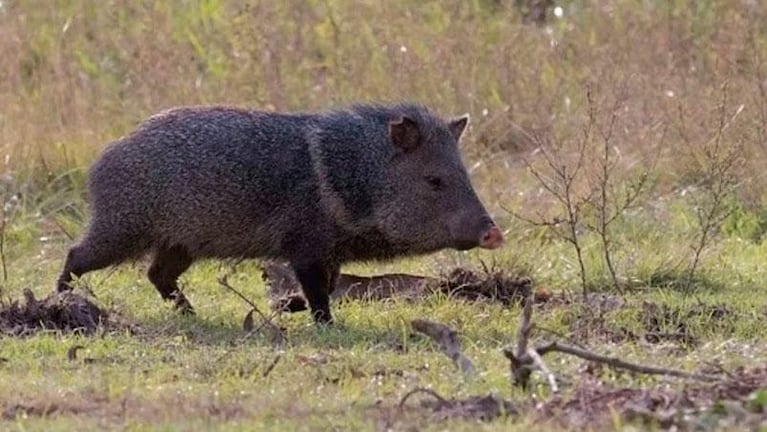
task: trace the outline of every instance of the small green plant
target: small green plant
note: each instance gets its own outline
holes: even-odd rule
[[[767,389],[761,389],[751,394],[747,401],[747,407],[751,412],[755,412],[760,413],[767,412]]]
[[[733,201],[729,214],[722,224],[722,231],[726,236],[740,238],[758,244],[762,242],[767,231],[767,208],[763,207],[753,210],[749,208],[739,201]]]

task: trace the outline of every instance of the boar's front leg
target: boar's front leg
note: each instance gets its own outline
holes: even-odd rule
[[[330,310],[329,301],[329,295],[333,290],[339,274],[340,269],[339,265],[318,261],[306,264],[300,263],[293,263],[293,269],[297,278],[300,283],[315,322],[319,324],[332,324],[333,320]]]

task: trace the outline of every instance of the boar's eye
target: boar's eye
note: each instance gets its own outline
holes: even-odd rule
[[[432,189],[436,191],[442,189],[444,185],[443,181],[440,177],[432,176],[425,176],[425,179]]]

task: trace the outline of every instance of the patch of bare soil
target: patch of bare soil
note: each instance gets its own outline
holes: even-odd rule
[[[725,318],[732,317],[732,311],[722,304],[699,304],[689,308],[674,307],[647,301],[638,304],[616,296],[604,294],[591,294],[585,299],[581,296],[566,296],[558,294],[545,303],[546,308],[566,306],[571,308],[573,316],[569,324],[571,339],[617,343],[640,340],[652,344],[667,342],[674,342],[686,346],[695,346],[699,341],[689,327],[689,322],[704,320],[714,326],[722,326],[729,325]],[[612,313],[625,307],[641,308],[641,320],[643,327],[642,331],[636,332],[616,324],[612,317]]]
[[[493,394],[457,399],[448,399],[429,389],[418,388],[406,394],[396,407],[380,408],[376,410],[379,423],[388,425],[428,423],[451,419],[491,421],[507,416],[522,417],[540,424],[571,429],[599,429],[613,425],[617,414],[626,422],[677,430],[715,430],[733,428],[755,430],[767,422],[767,367],[731,371],[729,378],[714,382],[693,382],[676,389],[663,385],[653,388],[614,387],[594,377],[584,376],[574,388],[564,394],[554,394],[546,400],[537,402],[530,399],[510,401]]]
[[[455,299],[470,301],[491,301],[506,304],[520,303],[532,285],[532,281],[528,278],[514,276],[499,270],[487,270],[483,273],[477,272],[462,268],[457,268],[443,277],[438,278],[398,273],[386,274],[369,277],[341,273],[334,290],[330,296],[333,301],[363,300],[382,301],[395,298],[409,300],[423,298],[438,292],[446,294]],[[295,312],[306,310],[307,304],[301,292],[299,284],[291,268],[283,263],[271,261],[262,264],[263,280],[267,282],[270,300],[274,309]]]
[[[0,335],[25,336],[41,331],[58,331],[91,334],[100,329],[107,330],[114,330],[132,328],[129,324],[115,314],[111,314],[86,297],[74,292],[53,293],[40,300],[36,299],[31,291],[27,289],[24,293],[24,301],[14,300],[0,303]]]
[[[597,293],[586,296],[575,296],[564,294],[558,294],[554,296],[545,304],[546,308],[566,307],[573,313],[569,324],[570,339],[582,341],[602,341],[612,343],[618,343],[637,339],[636,335],[626,329],[615,326],[610,314],[626,306],[626,301],[620,297],[611,295]]]
[[[752,430],[767,424],[767,367],[762,365],[729,371],[715,365],[709,366],[696,373],[628,362],[618,357],[604,355],[558,341],[533,345],[530,339],[534,306],[532,292],[525,299],[517,340],[517,348],[506,347],[503,354],[509,359],[512,385],[529,391],[531,373],[536,370],[544,376],[550,390],[548,398],[535,403],[530,399],[507,401],[496,398],[477,397],[464,400],[450,400],[429,389],[418,388],[406,394],[399,403],[400,412],[412,395],[421,393],[429,396],[429,400],[418,405],[420,419],[468,418],[490,420],[503,416],[521,417],[556,427],[599,429],[614,426],[618,415],[623,421],[676,430],[717,430],[722,427],[729,429],[736,427]],[[579,358],[593,364],[643,375],[658,375],[683,379],[682,385],[671,386],[668,382],[652,387],[617,387],[612,383],[600,379],[599,374],[586,373],[574,380],[562,380],[547,366],[544,356],[553,351]],[[420,319],[411,321],[411,327],[441,343],[444,352],[455,360],[461,355],[456,332],[441,324]],[[671,315],[674,317],[720,319],[730,314],[724,307],[700,305]],[[646,302],[644,311],[645,317],[666,319],[665,308]],[[441,331],[423,331],[425,323]],[[561,392],[559,386],[565,382],[568,390]],[[615,307],[602,305],[605,310]],[[410,420],[413,415],[411,404]]]
[[[427,388],[417,388],[404,395],[399,404],[394,406],[380,402],[370,408],[370,413],[376,425],[376,430],[418,430],[427,426],[434,427],[434,423],[454,419],[474,421],[491,422],[509,416],[515,417],[523,414],[515,404],[492,393],[482,396],[472,396],[465,398],[448,399]]]
[[[538,406],[536,410],[539,420],[557,423],[571,427],[591,427],[610,424],[616,412],[628,421],[651,424],[665,428],[676,428],[680,430],[689,430],[704,426],[754,427],[767,422],[767,401],[761,401],[767,394],[758,394],[767,390],[767,367],[759,367],[748,370],[742,369],[732,372],[729,378],[712,383],[693,383],[676,390],[666,387],[650,389],[642,388],[616,388],[592,378],[585,377],[568,397],[556,396]]]
[[[722,323],[724,319],[732,315],[731,311],[724,305],[717,304],[715,305],[699,304],[688,310],[681,310],[667,306],[645,301],[642,305],[643,313],[643,320],[647,333],[644,338],[649,342],[656,343],[666,340],[676,340],[688,345],[696,344],[697,340],[689,329],[687,322],[694,320],[704,320],[712,325]],[[671,327],[670,331],[662,329]]]
[[[503,415],[518,415],[520,411],[512,403],[493,394],[482,396],[474,396],[463,399],[446,399],[431,390],[423,388],[418,388],[406,394],[402,399],[398,407],[400,411],[407,409],[425,411],[429,413],[431,418],[435,420],[444,420],[454,418],[469,419],[485,421],[492,421]],[[426,396],[413,406],[408,408],[407,402],[419,393]]]

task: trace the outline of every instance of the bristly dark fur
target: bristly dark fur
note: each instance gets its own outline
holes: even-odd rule
[[[175,280],[198,258],[279,258],[292,263],[318,321],[330,321],[327,295],[343,262],[387,259],[408,255],[423,254],[450,247],[462,249],[476,246],[476,240],[491,221],[470,184],[457,147],[467,119],[443,120],[423,105],[404,103],[393,105],[357,105],[344,109],[315,113],[275,113],[221,106],[177,107],[152,116],[131,133],[110,144],[89,171],[88,185],[92,217],[84,238],[70,250],[57,289],[67,290],[72,277],[152,252],[155,258],[147,274],[164,299],[176,299],[177,305],[191,311],[191,306],[179,292]]]

